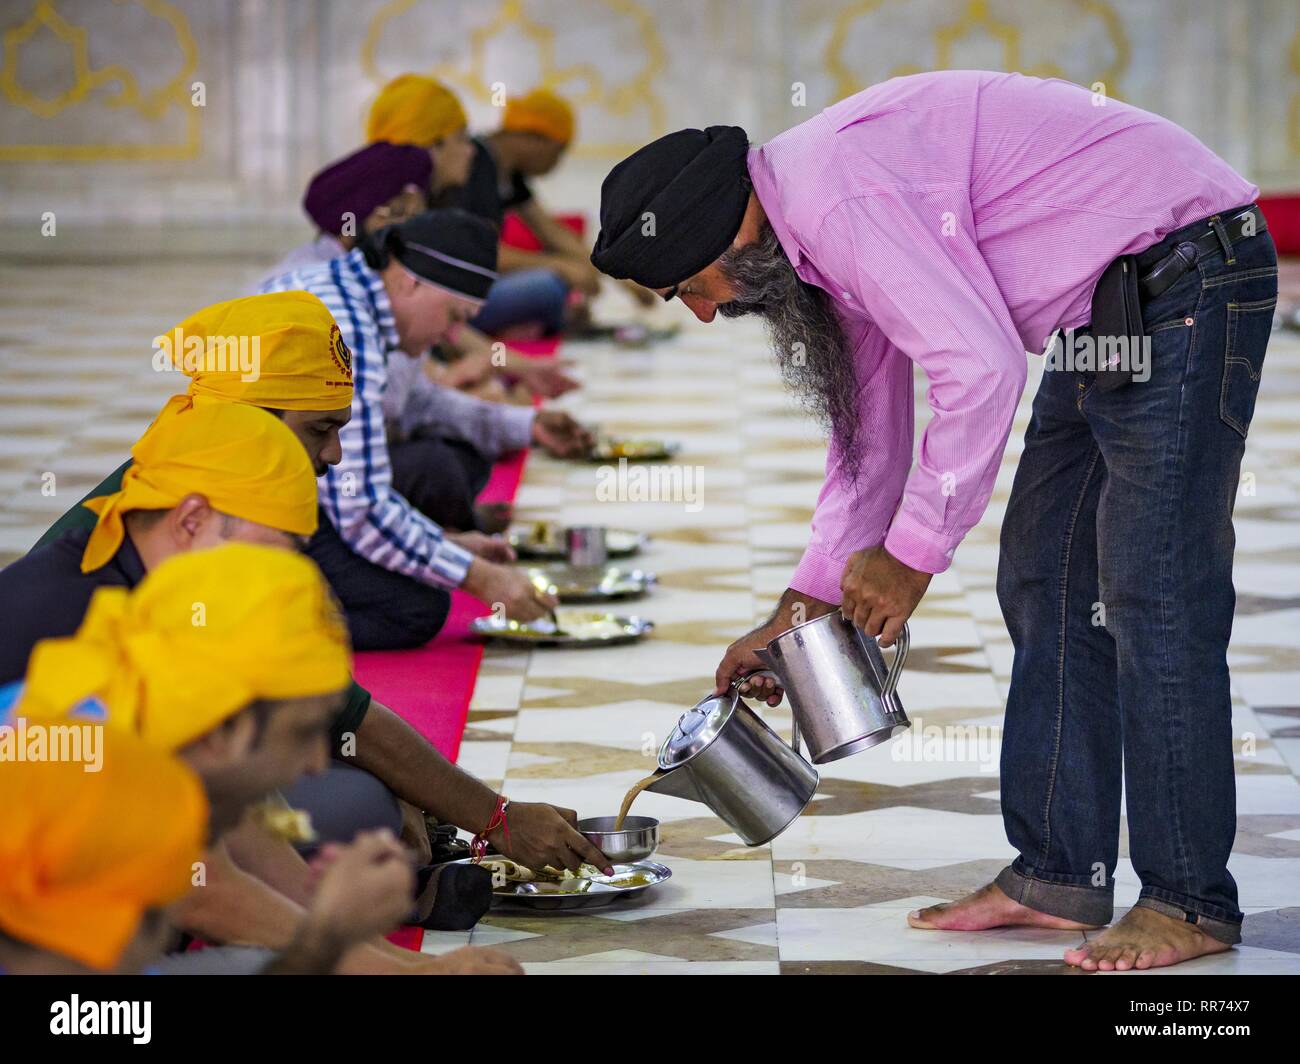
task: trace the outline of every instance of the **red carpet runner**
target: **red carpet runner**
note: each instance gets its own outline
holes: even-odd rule
[[[452,761],[456,760],[483,652],[482,644],[468,635],[470,621],[489,612],[487,606],[460,592],[453,592],[451,612],[442,632],[426,646],[414,650],[357,653],[353,671],[358,682],[372,692],[373,697],[400,715]],[[526,450],[501,459],[494,468],[489,483],[478,499],[485,502],[514,501],[527,460]],[[555,340],[511,343],[521,353],[539,357],[553,356],[559,345]]]

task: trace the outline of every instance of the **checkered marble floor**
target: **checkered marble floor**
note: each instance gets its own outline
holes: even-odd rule
[[[664,821],[660,860],[673,868],[674,879],[641,898],[583,914],[496,910],[471,933],[426,933],[424,951],[440,953],[470,942],[509,950],[532,973],[1064,972],[1059,956],[1079,935],[1044,931],[943,934],[908,929],[906,910],[963,893],[987,881],[1010,857],[998,810],[997,742],[1012,653],[994,593],[997,535],[1039,370],[1035,362],[992,505],[947,572],[936,579],[912,624],[913,651],[899,689],[915,728],[979,725],[984,745],[882,747],[827,766],[810,811],[770,846],[748,849],[702,806],[655,794],[642,795],[635,809]],[[532,457],[519,501],[521,516],[631,527],[655,537],[640,561],[660,576],[654,593],[629,608],[657,623],[653,637],[637,645],[593,651],[489,649],[476,690],[460,761],[517,800],[547,800],[593,815],[614,813],[626,788],[653,769],[653,752],[681,712],[707,694],[724,646],[769,611],[799,557],[821,477],[824,446],[782,393],[757,328],[749,322],[692,323],[675,340],[634,352],[596,343],[567,346],[587,386],[563,405],[617,433],[660,436],[683,444],[678,461],[698,475],[699,503],[601,501],[596,468]],[[114,466],[177,381],[149,368],[150,339],[194,308],[242,292],[262,263],[206,259],[192,263],[128,261],[90,268],[68,264],[0,266],[0,563],[22,553],[55,516]],[[1256,493],[1238,498],[1237,613],[1232,651],[1240,819],[1232,867],[1248,914],[1241,948],[1181,967],[1177,972],[1300,972],[1300,474],[1300,339],[1281,332],[1274,337],[1245,463]],[[1120,907],[1136,900],[1137,880],[1125,859],[1118,872]],[[784,706],[765,715],[788,735],[789,716]],[[918,388],[918,423],[926,417]]]

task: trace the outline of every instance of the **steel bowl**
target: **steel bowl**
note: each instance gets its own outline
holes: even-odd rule
[[[625,818],[622,829],[615,830],[617,816],[606,816],[580,819],[576,828],[614,863],[628,863],[642,860],[654,854],[659,843],[659,820],[645,816],[629,816]]]

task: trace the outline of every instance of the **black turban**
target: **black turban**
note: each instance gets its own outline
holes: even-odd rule
[[[749,137],[739,126],[713,126],[704,130],[686,129],[661,137],[620,162],[607,176],[601,188],[600,231],[590,262],[605,274],[618,279],[629,278],[651,289],[670,287],[694,275],[725,253],[739,230],[750,194],[746,160]]]
[[[484,300],[496,276],[498,237],[496,228],[484,220],[459,209],[448,208],[429,211],[376,231],[360,243],[369,265],[375,269],[381,269],[394,257],[407,269],[421,279],[471,299]]]

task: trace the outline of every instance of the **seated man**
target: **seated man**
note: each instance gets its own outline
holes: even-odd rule
[[[417,146],[380,141],[371,144],[327,166],[312,177],[304,196],[302,208],[317,230],[317,237],[292,249],[263,279],[268,280],[293,270],[335,258],[352,249],[363,236],[385,225],[398,223],[427,209],[432,177],[431,153]]]
[[[120,502],[113,507],[124,531],[112,560],[83,572],[83,560],[98,513],[80,503],[59,521],[66,534],[0,571],[0,599],[11,607],[0,637],[0,684],[21,679],[37,640],[72,634],[82,621],[93,590],[100,586],[135,587],[149,570],[175,554],[229,540],[265,542],[277,531],[258,522],[262,502],[280,481],[266,473],[304,447],[317,475],[341,457],[337,431],[350,415],[351,376],[336,338],[331,340],[334,321],[319,300],[302,291],[245,298],[205,308],[178,326],[182,335],[200,339],[217,335],[257,337],[261,342],[261,373],[249,382],[236,366],[186,366],[192,377],[188,392],[168,400],[151,433],[132,450],[143,467],[139,482],[151,485],[150,506],[171,504],[168,513],[147,513]],[[338,838],[359,827],[393,824],[395,793],[420,837],[408,832],[407,841],[421,845],[424,811],[473,833],[485,828],[499,800],[497,793],[452,763],[401,718],[354,683],[332,733],[336,762],[327,776],[327,808],[308,798],[324,834],[338,817]],[[542,803],[515,802],[510,805],[510,835],[496,828],[489,837],[498,850],[527,865],[566,865],[587,840],[575,831],[576,812]],[[92,493],[90,501],[120,491],[130,460]],[[256,417],[258,407],[270,408],[302,446],[289,446],[277,419]],[[420,589],[414,582],[376,566],[374,575]],[[401,616],[401,601],[389,590],[389,608]],[[221,441],[242,441],[244,448],[233,450]],[[341,396],[347,406],[334,409]]]
[[[89,772],[86,760],[7,760],[0,774],[0,961],[0,974],[80,974],[139,971],[162,951],[169,930],[161,909],[188,892],[206,840],[208,807],[200,781],[187,765],[127,734],[102,733],[97,742],[98,769]]]
[[[201,399],[193,409],[177,411],[169,405],[136,445],[118,491],[88,500],[84,508],[99,520],[90,529],[73,531],[0,571],[0,594],[13,611],[0,642],[0,683],[20,679],[27,670],[32,651],[41,639],[71,635],[83,619],[94,591],[103,586],[133,588],[151,570],[173,556],[230,542],[257,543],[295,550],[315,530],[318,512],[312,464],[298,439],[281,421],[247,405]],[[372,827],[401,828],[401,815],[394,796],[374,776],[338,761],[331,766],[329,795],[314,809],[331,837],[350,839],[357,829]],[[354,733],[369,699],[362,691],[361,713],[335,713],[338,736]],[[337,832],[327,830],[336,819],[341,824]]]
[[[201,777],[210,807],[211,848],[203,869],[204,880],[173,909],[179,926],[215,942],[229,941],[306,953],[327,971],[343,960],[350,970],[441,970],[368,938],[393,926],[410,905],[414,882],[408,859],[397,850],[391,833],[363,837],[360,846],[380,865],[399,858],[406,875],[388,878],[389,894],[375,898],[375,908],[332,935],[333,952],[316,941],[319,929],[293,899],[239,870],[239,849],[231,830],[254,805],[308,773],[320,773],[328,763],[327,731],[350,677],[346,633],[327,585],[311,561],[291,552],[246,544],[181,554],[161,564],[133,591],[104,587],[94,594],[85,621],[74,637],[40,642],[10,715],[29,728],[59,722],[87,722],[134,733],[152,747],[174,753]],[[299,901],[314,893],[306,866],[290,857],[281,874],[296,875]],[[205,957],[174,962],[178,969],[204,968]],[[294,943],[306,923],[309,941]],[[300,956],[290,966],[311,965]]]
[[[377,95],[368,115],[365,133],[367,144],[386,142],[392,145],[413,145],[427,152],[432,162],[432,174],[428,184],[428,192],[435,200],[464,186],[469,177],[475,149],[467,130],[467,119],[460,101],[452,91],[436,79],[424,75],[406,74],[390,81]]]
[[[437,385],[413,370],[413,358],[442,337],[451,323],[463,320],[479,305],[494,277],[495,234],[487,224],[462,211],[433,211],[380,231],[343,258],[279,278],[267,288],[305,290],[318,296],[334,314],[353,357],[357,385],[353,418],[340,434],[343,460],[327,472],[320,494],[328,520],[309,548],[351,615],[387,612],[389,605],[369,576],[376,565],[432,587],[460,588],[485,602],[502,604],[507,615],[525,622],[542,616],[556,605],[554,597],[538,591],[523,572],[475,555],[448,539],[441,526],[424,513],[438,504],[439,482],[423,445],[425,433],[454,434],[492,457],[535,441],[559,455],[584,453],[592,445],[590,434],[565,414],[484,402]]]
[[[520,322],[535,307],[546,307],[541,323],[544,334],[563,330],[567,297],[571,288],[590,298],[598,292],[601,276],[589,260],[589,249],[581,238],[542,205],[529,185],[529,179],[549,175],[559,164],[575,133],[574,111],[562,97],[541,87],[524,95],[508,96],[499,130],[475,139],[476,153],[467,184],[455,199],[456,204],[484,217],[500,228],[508,211],[515,211],[541,244],[541,251],[529,251],[503,244],[499,252],[499,278],[473,325],[484,332],[497,333]],[[655,304],[655,294],[628,280],[621,282],[643,307]]]
[[[268,281],[290,271],[329,261],[350,251],[360,239],[386,225],[398,224],[428,209],[430,197],[444,187],[430,172],[432,153],[421,146],[377,141],[324,168],[313,177],[304,196],[304,209],[319,231],[318,237],[292,250],[263,280]],[[443,346],[455,359],[450,365],[428,359],[422,367],[436,382],[487,398],[505,398],[497,373],[521,383],[530,394],[550,399],[579,386],[554,360],[529,358],[493,345],[489,339],[466,324],[456,323],[447,332]]]

